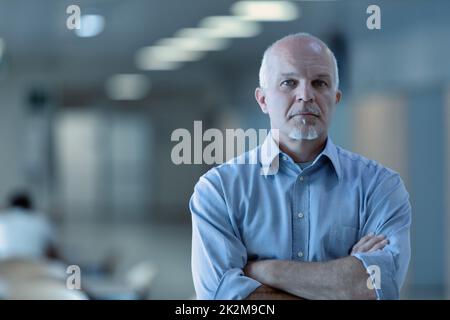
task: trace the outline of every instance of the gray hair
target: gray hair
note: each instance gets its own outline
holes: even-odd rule
[[[337,61],[334,54],[324,42],[318,38],[310,34],[306,33],[298,33],[294,34],[288,35],[276,41],[269,46],[265,51],[263,55],[259,72],[259,86],[263,89],[267,87],[268,83],[269,66],[268,64],[269,54],[276,45],[280,42],[287,39],[296,39],[307,38],[312,39],[318,42],[322,45],[328,50],[331,55],[333,62],[334,67],[335,81],[334,88],[336,91],[339,87],[339,74],[338,70]]]

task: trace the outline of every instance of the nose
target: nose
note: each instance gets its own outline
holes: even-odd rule
[[[306,81],[300,81],[298,87],[297,85],[296,98],[298,101],[311,102],[313,101],[313,97],[314,97],[313,93],[313,89],[310,84]]]

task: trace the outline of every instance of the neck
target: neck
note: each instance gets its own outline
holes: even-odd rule
[[[287,154],[297,163],[309,162],[314,160],[320,153],[324,149],[327,138],[326,135],[313,140],[296,140],[292,139],[287,136],[283,136],[280,133],[280,139],[279,146],[280,150],[281,150]]]

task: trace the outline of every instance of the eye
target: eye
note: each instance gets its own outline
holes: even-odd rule
[[[294,87],[296,85],[296,81],[291,79],[287,79],[289,80],[285,80],[281,82],[281,86]]]
[[[325,81],[318,79],[319,80],[314,80],[312,83],[313,86],[319,88],[323,88],[328,87],[328,83]]]

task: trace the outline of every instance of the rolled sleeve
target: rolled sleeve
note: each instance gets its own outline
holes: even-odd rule
[[[197,299],[219,299],[223,300],[234,299],[244,299],[262,284],[244,275],[243,270],[247,262],[247,251],[241,240],[237,231],[232,225],[225,201],[222,196],[218,179],[211,170],[207,175],[201,177],[195,188],[189,204],[192,218],[192,273]]]
[[[371,277],[378,300],[399,299],[399,284],[396,278],[396,270],[392,256],[389,252],[385,252],[380,250],[380,251],[368,253],[361,253],[353,254],[353,256],[359,259],[363,264],[366,270],[372,270]],[[378,287],[377,277],[379,277],[379,285]],[[375,270],[380,271],[377,275]],[[373,269],[374,265],[377,269]]]
[[[254,279],[244,276],[241,269],[236,268],[227,271],[223,276],[220,282],[214,298],[218,300],[241,300],[247,297],[262,284]]]
[[[358,253],[352,255],[362,261],[366,270],[371,271],[370,276],[375,286],[377,299],[399,299],[400,291],[406,276],[411,255],[410,242],[411,208],[409,201],[409,196],[402,181],[398,175],[392,175],[381,182],[371,197],[367,207],[371,212],[364,228],[364,235],[372,232],[385,235],[390,242],[383,249],[372,252]],[[377,277],[379,276],[379,285],[377,285]]]

